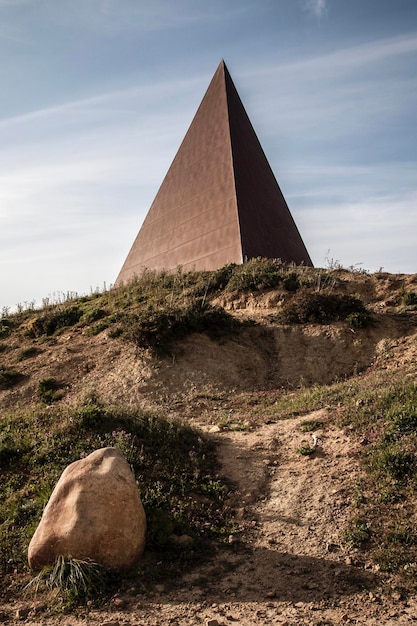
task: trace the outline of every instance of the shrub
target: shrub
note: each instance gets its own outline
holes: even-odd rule
[[[8,389],[19,383],[23,379],[23,375],[15,369],[11,369],[0,367],[0,389]]]
[[[368,311],[364,310],[365,311],[360,311],[348,314],[345,320],[351,327],[356,328],[363,328],[367,327],[372,323],[372,319]]]
[[[95,336],[99,334],[108,328],[109,324],[110,323],[106,320],[102,320],[102,321],[94,325],[89,328],[88,329],[86,334],[89,336]]]
[[[8,319],[4,318],[0,318],[0,338],[5,338],[9,336],[11,332],[12,327],[12,323]]]
[[[369,526],[367,522],[360,518],[354,518],[349,524],[347,529],[343,533],[345,540],[353,547],[357,548],[361,548],[369,540],[371,536],[371,532]]]
[[[372,464],[373,468],[393,479],[396,481],[401,482],[407,481],[415,472],[415,454],[406,450],[397,449],[393,446],[388,445],[384,445],[380,452],[375,454]]]
[[[370,321],[370,316],[362,302],[357,298],[346,295],[319,293],[304,291],[285,304],[279,315],[279,321],[289,324],[300,323],[313,323],[326,324],[335,321],[343,321],[350,317],[351,323],[353,319],[357,319],[358,324],[360,319],[361,326],[366,325],[364,320]],[[361,317],[358,318],[352,318],[352,315]]]
[[[412,306],[417,305],[417,293],[413,292],[406,291],[403,296],[403,302],[405,306]]]
[[[48,336],[52,335],[57,331],[63,328],[73,326],[79,322],[83,314],[82,310],[76,306],[50,310],[38,317],[34,318],[28,323],[26,332],[29,336],[38,337],[44,334]]]
[[[31,347],[23,348],[19,353],[17,358],[19,362],[20,361],[37,356],[41,351],[40,349],[35,346],[29,346]]]
[[[297,449],[297,453],[303,456],[309,456],[313,454],[315,450],[316,449],[308,444],[305,445],[301,446]]]
[[[106,317],[108,313],[105,309],[98,307],[100,308],[95,308],[87,311],[83,314],[82,319],[86,324],[88,324],[101,320],[105,317]]]
[[[39,380],[38,385],[38,396],[40,400],[46,404],[50,404],[61,399],[64,395],[64,391],[60,390],[60,386],[55,378],[50,377]]]
[[[323,427],[323,422],[319,420],[313,419],[305,419],[307,420],[303,420],[300,424],[300,431],[303,432],[312,432]]]
[[[249,260],[249,261],[241,265],[235,267],[227,285],[227,290],[235,292],[242,292],[253,291],[276,287],[281,284],[285,274],[285,269],[281,261],[272,259],[258,258]]]
[[[223,308],[194,302],[187,306],[158,308],[156,309],[151,306],[141,311],[136,317],[129,332],[130,337],[139,348],[149,348],[159,355],[168,354],[174,341],[183,338],[192,333],[206,333],[213,338],[218,338],[236,329],[236,321]]]

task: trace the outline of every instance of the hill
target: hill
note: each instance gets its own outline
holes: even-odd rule
[[[417,389],[415,381],[417,346],[417,275],[369,274],[341,269],[297,268],[259,259],[240,266],[228,266],[216,272],[145,273],[138,280],[120,288],[10,315],[4,310],[0,325],[0,379],[2,499],[1,518],[2,615],[5,621],[25,617],[27,623],[55,623],[57,604],[44,595],[26,597],[20,589],[31,578],[25,563],[25,549],[56,479],[67,464],[99,445],[119,445],[135,468],[151,527],[146,558],[134,578],[120,582],[111,599],[76,610],[67,600],[58,604],[68,624],[114,622],[136,624],[213,623],[270,624],[408,623],[415,609],[417,546],[416,511]],[[180,535],[188,536],[189,546],[178,544]]]

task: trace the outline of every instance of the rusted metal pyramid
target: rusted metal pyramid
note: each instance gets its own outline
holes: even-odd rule
[[[116,281],[116,285],[127,282],[141,273],[144,268],[172,270],[181,265],[183,269],[212,270],[229,263],[241,263],[253,257],[264,257],[311,266],[311,260],[227,69],[223,60],[217,69],[204,97],[136,238]]]

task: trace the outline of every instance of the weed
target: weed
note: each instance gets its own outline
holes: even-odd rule
[[[363,328],[367,327],[372,323],[372,319],[368,311],[364,310],[363,311],[359,311],[351,313],[346,316],[345,320],[350,327],[355,328]]]
[[[361,548],[367,542],[368,542],[371,536],[371,532],[369,526],[367,522],[360,518],[354,518],[349,524],[347,529],[345,530],[343,534],[345,541],[353,547],[357,548]]]
[[[218,425],[222,430],[237,431],[246,431],[250,430],[250,425],[249,421],[244,418],[237,416],[227,414],[219,420]]]
[[[32,319],[27,326],[27,330],[26,331],[29,336],[36,337],[44,335],[50,336],[62,328],[73,326],[79,322],[83,314],[82,310],[77,306],[64,306],[63,308],[59,307],[54,309],[47,310],[41,315]]]
[[[100,307],[95,307],[85,312],[82,317],[82,321],[88,324],[101,320],[108,315],[108,312],[104,309]]]
[[[41,351],[38,347],[34,346],[32,346],[25,348],[21,349],[17,357],[17,360],[20,361],[30,358],[32,358],[36,356],[41,353]]]
[[[45,567],[34,577],[26,587],[26,590],[37,592],[43,586],[48,589],[58,591],[65,605],[70,608],[79,604],[83,604],[88,601],[103,595],[109,589],[110,574],[99,564],[91,561],[75,559],[70,557],[62,556],[58,556],[53,566]]]
[[[0,338],[7,338],[11,333],[12,328],[12,324],[10,320],[6,318],[1,318],[0,321]]]
[[[306,419],[308,420],[303,420],[300,424],[300,431],[303,432],[312,432],[319,429],[323,427],[323,422],[319,420],[313,419]]]
[[[0,367],[0,390],[8,389],[14,386],[20,382],[24,377],[21,373],[14,369],[10,368],[6,368]]]
[[[99,334],[108,328],[109,324],[110,323],[106,320],[102,320],[101,322],[90,327],[87,331],[87,335],[92,336],[98,335]]]
[[[399,449],[395,450],[392,445],[384,445],[381,450],[374,453],[372,463],[372,469],[380,473],[384,474],[398,482],[403,482],[408,480],[415,472],[415,453]]]
[[[61,399],[64,395],[64,391],[60,389],[60,385],[54,377],[42,378],[44,379],[39,380],[38,385],[38,396],[40,400],[46,404],[50,404]]]
[[[405,291],[403,295],[403,304],[406,306],[412,306],[417,305],[417,293],[415,292]]]
[[[297,453],[303,456],[309,456],[313,454],[315,450],[316,449],[308,444],[305,445],[301,446],[297,449]]]

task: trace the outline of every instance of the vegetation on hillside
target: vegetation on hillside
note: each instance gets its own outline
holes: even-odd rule
[[[71,462],[102,446],[113,445],[122,449],[137,478],[149,523],[147,550],[160,553],[165,575],[170,576],[174,554],[178,573],[183,563],[197,561],[209,546],[237,530],[225,501],[228,489],[217,473],[214,448],[204,436],[163,412],[103,405],[99,398],[91,396],[75,407],[66,403],[66,388],[53,376],[36,381],[37,396],[30,403],[2,412],[0,423],[0,546],[1,588],[4,592],[19,585],[19,577],[27,578],[26,550],[46,502],[62,470]],[[16,314],[4,309],[0,321],[0,392],[16,391],[26,379],[25,364],[47,352],[49,344],[62,333],[80,331],[86,336],[86,350],[89,338],[106,331],[109,341],[130,342],[160,358],[170,354],[174,344],[193,332],[206,333],[216,341],[224,341],[251,321],[243,322],[218,304],[222,299],[274,290],[281,294],[272,324],[346,324],[355,332],[371,325],[375,318],[360,296],[345,293],[340,268],[326,270],[289,266],[273,260],[256,259],[242,265],[230,265],[213,272],[147,272],[124,287],[82,297],[71,294],[55,305],[45,301],[43,308],[19,307]],[[341,426],[349,429],[353,438],[361,442],[356,452],[364,470],[364,477],[359,486],[351,524],[344,531],[344,541],[374,558],[384,571],[399,573],[410,587],[417,586],[417,533],[414,514],[417,501],[417,387],[410,373],[404,369],[393,374],[375,366],[363,374],[331,385],[239,395],[239,428],[256,427],[259,416],[281,419],[327,406]],[[417,289],[413,286],[403,290],[398,299],[404,315],[416,314]],[[180,546],[174,538],[186,533],[192,540]],[[217,398],[216,403],[231,403],[231,398]],[[148,570],[147,577],[156,576],[156,568]]]

